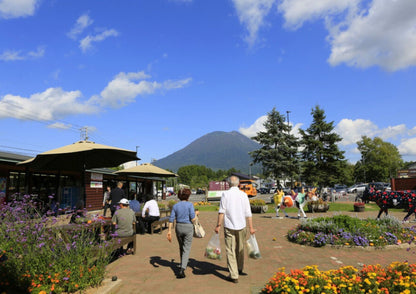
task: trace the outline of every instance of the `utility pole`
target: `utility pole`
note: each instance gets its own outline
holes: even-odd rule
[[[287,116],[287,124],[289,128],[290,125],[289,122],[289,115],[291,111],[287,110],[286,112]],[[293,183],[292,172],[290,172],[290,184],[292,189],[293,187]],[[290,130],[288,127],[288,136],[290,134]]]
[[[138,158],[138,148],[141,147],[136,145],[136,155]],[[138,164],[138,160],[136,160],[136,167]]]
[[[286,112],[287,114],[287,123],[289,127],[289,113],[290,113],[292,112],[287,110]]]
[[[80,135],[81,141],[87,141],[89,139],[88,134],[88,127],[84,126],[86,127],[83,127],[80,129],[81,133]]]

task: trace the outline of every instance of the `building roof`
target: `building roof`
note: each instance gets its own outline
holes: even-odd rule
[[[27,156],[19,154],[14,153],[4,152],[0,151],[0,162],[15,163],[16,163],[32,158],[29,156]]]

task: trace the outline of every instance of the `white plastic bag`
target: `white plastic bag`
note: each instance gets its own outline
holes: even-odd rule
[[[254,234],[253,233],[247,241],[246,239],[246,243],[248,255],[249,257],[255,259],[259,259],[261,256],[257,242]]]
[[[220,243],[219,234],[215,233],[214,234],[209,241],[205,251],[205,252],[204,256],[210,259],[221,259],[221,252]]]
[[[197,238],[203,238],[205,235],[205,231],[202,226],[199,222],[199,220],[197,216],[194,224],[194,232],[193,236]]]

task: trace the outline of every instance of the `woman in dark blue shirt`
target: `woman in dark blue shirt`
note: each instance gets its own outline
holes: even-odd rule
[[[179,273],[177,274],[177,278],[185,278],[185,271],[187,267],[193,236],[193,224],[196,220],[196,216],[193,204],[188,201],[189,197],[191,193],[190,189],[181,189],[178,193],[178,197],[181,201],[175,204],[172,209],[169,221],[169,224],[167,236],[168,240],[171,241],[171,232],[174,220],[176,224],[175,230],[177,238],[179,244],[179,248],[181,261],[181,267]]]

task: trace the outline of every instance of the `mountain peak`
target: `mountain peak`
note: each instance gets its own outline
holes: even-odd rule
[[[214,131],[203,136],[192,142],[184,148],[170,155],[155,162],[157,166],[175,171],[177,171],[180,167],[190,165],[202,165],[215,170],[221,169],[226,170],[234,168],[243,172],[248,172],[249,166],[252,160],[248,153],[252,151],[260,148],[260,145],[240,133],[236,131],[227,132],[221,131]]]

